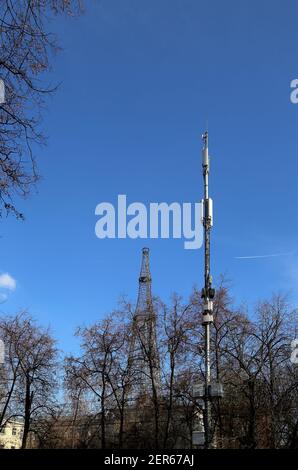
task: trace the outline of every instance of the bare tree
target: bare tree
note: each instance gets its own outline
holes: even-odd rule
[[[97,445],[92,436],[96,436],[97,423],[102,447],[154,447],[173,448],[177,446],[192,447],[192,432],[202,425],[203,409],[202,400],[194,400],[192,387],[196,381],[204,382],[204,352],[203,329],[201,324],[202,300],[196,289],[186,304],[179,295],[174,295],[169,305],[156,301],[154,310],[158,317],[157,351],[161,366],[160,384],[156,380],[156,358],[145,341],[143,331],[136,331],[133,321],[133,310],[129,303],[125,303],[121,318],[114,314],[105,318],[91,327],[80,329],[79,334],[82,339],[82,354],[76,358],[68,358],[66,365],[67,374],[71,379],[77,401],[74,416],[79,408],[79,401],[88,403],[85,415],[85,428],[91,437],[84,441],[86,446]],[[217,447],[267,448],[298,447],[298,370],[290,361],[290,344],[297,326],[297,311],[291,312],[282,296],[276,296],[268,301],[259,303],[251,319],[244,307],[237,308],[233,305],[227,284],[220,283],[214,301],[214,324],[212,334],[212,363],[213,379],[224,383],[224,398],[212,400],[212,416],[214,439]],[[139,364],[134,365],[130,360],[130,350],[131,338],[136,336],[139,341],[145,363],[149,366],[145,372],[149,377],[152,388],[146,388],[146,398],[142,392],[142,377],[139,372]],[[116,429],[118,433],[118,439],[113,439]],[[139,396],[131,392],[139,389]],[[82,416],[73,422],[78,424]],[[80,445],[76,440],[75,446]]]
[[[12,418],[16,411],[14,399],[15,395],[15,392],[21,372],[20,362],[20,358],[16,355],[15,350],[19,348],[23,340],[23,331],[20,327],[20,320],[22,313],[15,318],[5,318],[0,320],[0,332],[1,338],[5,346],[5,360],[1,368],[0,401],[1,405],[0,416],[0,431],[8,420]]]
[[[106,449],[107,443],[107,421],[109,413],[114,406],[115,389],[111,388],[112,372],[114,365],[114,355],[120,348],[118,331],[111,316],[89,327],[78,329],[77,333],[82,339],[82,357],[67,357],[65,366],[67,375],[73,378],[79,386],[83,386],[90,399],[94,404],[94,410],[99,417],[100,421],[100,431],[101,447]],[[99,402],[99,412],[97,405]],[[112,400],[113,406],[110,405]]]
[[[164,369],[166,373],[164,375],[166,391],[166,415],[164,431],[163,447],[168,448],[170,435],[172,443],[171,448],[175,443],[175,433],[171,432],[171,428],[174,428],[175,416],[177,409],[177,396],[181,399],[181,391],[178,385],[180,371],[183,375],[185,366],[188,362],[189,354],[189,350],[188,346],[194,331],[195,325],[193,314],[192,304],[184,304],[181,297],[176,294],[172,295],[172,303],[169,307],[164,304],[161,306],[163,312],[162,319],[164,338],[163,343],[165,348],[165,352],[164,356],[165,360]]]
[[[2,0],[0,6],[0,47],[1,51],[0,64],[0,77],[5,85],[5,102],[0,105],[0,215],[4,211],[14,213],[17,217],[22,218],[22,214],[15,208],[14,197],[17,195],[25,197],[29,193],[31,186],[36,182],[38,177],[34,154],[33,144],[39,145],[44,143],[44,137],[39,129],[42,108],[45,103],[45,97],[49,92],[54,91],[56,87],[44,86],[42,77],[50,68],[50,55],[59,49],[54,37],[47,29],[49,25],[48,19],[50,15],[65,13],[73,13],[81,9],[80,0]]]
[[[216,418],[220,424],[220,436],[228,446],[236,446],[253,448],[258,447],[271,447],[275,448],[289,446],[288,437],[292,443],[291,432],[295,433],[297,410],[295,404],[297,400],[297,375],[293,366],[290,362],[290,343],[293,336],[293,326],[297,322],[282,296],[275,296],[269,301],[261,302],[257,305],[253,321],[243,312],[229,308],[225,308],[215,312],[215,317],[213,345],[217,376],[224,384],[225,392],[225,397],[215,411]]]
[[[297,375],[294,368],[289,359],[291,353],[290,344],[293,337],[295,326],[295,316],[297,322],[297,310],[291,311],[285,297],[280,295],[274,295],[271,300],[259,303],[257,307],[257,327],[254,335],[256,340],[260,345],[258,361],[261,365],[262,396],[260,398],[263,412],[266,417],[266,434],[267,445],[272,448],[283,447],[287,441],[287,428],[289,423],[286,424],[286,416],[291,414],[294,418],[294,425],[298,410],[297,401],[298,384]]]
[[[54,340],[49,331],[37,325],[29,314],[23,311],[20,315],[0,320],[0,330],[5,341],[6,359],[5,363],[6,373],[4,377],[6,393],[2,402],[1,421],[2,426],[9,420],[15,417],[21,418],[24,423],[24,427],[22,443],[22,448],[26,448],[29,432],[34,432],[34,422],[54,413],[56,407],[55,392],[57,384],[57,351]]]
[[[159,301],[155,298],[153,301],[152,311],[150,311],[150,320],[145,318],[143,322],[138,322],[135,316],[135,308],[128,302],[123,301],[122,304],[123,311],[127,318],[130,326],[130,339],[132,345],[134,340],[139,350],[138,355],[143,359],[137,364],[133,357],[129,367],[131,387],[135,390],[133,393],[139,404],[139,410],[144,416],[148,413],[148,409],[152,404],[153,416],[153,425],[154,447],[159,449],[160,443],[160,398],[161,386],[160,369],[159,364],[160,360],[158,346],[156,351],[155,345],[159,345],[159,338],[156,338],[156,332],[157,314],[159,307]],[[150,440],[152,433],[143,427],[146,435],[146,439]],[[151,429],[151,412],[149,412],[149,416],[147,420],[148,428]],[[140,371],[141,364],[145,365]]]

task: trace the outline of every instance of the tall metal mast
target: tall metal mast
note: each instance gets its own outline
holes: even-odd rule
[[[203,141],[202,160],[204,187],[203,212],[204,242],[204,287],[202,290],[202,297],[204,300],[203,317],[202,324],[205,330],[205,410],[204,417],[205,439],[205,447],[207,448],[212,444],[211,427],[211,412],[210,393],[211,375],[210,352],[210,329],[213,322],[213,300],[215,291],[212,287],[212,278],[210,272],[210,234],[213,223],[213,205],[212,200],[209,196],[209,172],[210,168],[209,164],[208,141],[208,132],[206,131],[202,137]]]
[[[203,141],[202,162],[204,185],[204,197],[202,201],[202,219],[204,230],[204,285],[201,296],[203,301],[202,324],[204,328],[205,346],[205,372],[204,383],[200,382],[194,384],[193,391],[193,398],[198,400],[197,405],[200,410],[197,414],[197,418],[193,433],[193,445],[200,446],[204,445],[205,448],[214,447],[214,432],[212,424],[211,407],[211,400],[219,399],[223,397],[223,385],[218,381],[212,381],[211,373],[210,340],[211,326],[213,322],[213,301],[215,294],[215,290],[212,286],[212,277],[210,273],[210,234],[213,223],[213,204],[212,200],[209,196],[209,175],[210,167],[209,162],[208,139],[208,132],[205,132],[202,137]],[[201,414],[203,408],[203,413],[204,431],[202,431]]]

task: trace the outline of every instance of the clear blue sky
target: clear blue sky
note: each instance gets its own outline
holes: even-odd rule
[[[202,195],[201,156],[201,134],[208,119],[212,160],[211,193],[214,200],[215,222],[212,238],[212,271],[215,279],[223,272],[231,279],[233,294],[237,302],[247,301],[249,305],[277,290],[290,291],[293,305],[298,302],[297,195],[298,106],[290,102],[290,81],[298,76],[298,5],[296,0],[226,0],[104,0],[91,2],[87,0],[85,15],[74,19],[59,18],[49,27],[55,31],[64,50],[53,59],[52,82],[62,82],[58,93],[48,100],[48,108],[44,115],[43,127],[49,138],[47,147],[39,151],[39,168],[43,178],[36,193],[18,206],[27,216],[24,223],[8,218],[1,221],[1,253],[0,270],[16,279],[16,288],[1,305],[1,311],[12,312],[25,307],[43,324],[50,324],[63,349],[73,351],[77,345],[72,335],[76,326],[96,320],[114,308],[120,295],[127,294],[132,300],[136,299],[141,247],[148,245],[151,250],[151,266],[154,293],[167,299],[174,290],[188,296],[194,283],[202,286],[203,250],[184,250],[182,240],[100,240],[95,237],[95,206],[102,201],[115,202],[118,194],[127,194],[129,202],[179,202],[200,200]],[[295,251],[293,255],[240,261],[237,256],[275,254]]]

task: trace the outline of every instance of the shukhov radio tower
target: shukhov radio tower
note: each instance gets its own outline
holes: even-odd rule
[[[160,372],[159,359],[156,340],[156,316],[154,312],[151,291],[151,278],[149,262],[149,248],[143,248],[141,270],[139,278],[139,289],[136,309],[133,317],[131,345],[130,350],[130,368],[132,376],[133,388],[132,398],[139,396],[147,396],[153,393],[158,393],[160,386]]]

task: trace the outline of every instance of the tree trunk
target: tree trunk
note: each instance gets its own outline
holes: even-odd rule
[[[30,429],[30,417],[32,398],[32,394],[30,388],[30,383],[29,379],[26,379],[26,386],[25,399],[24,420],[24,428],[21,449],[26,449],[29,431]]]

